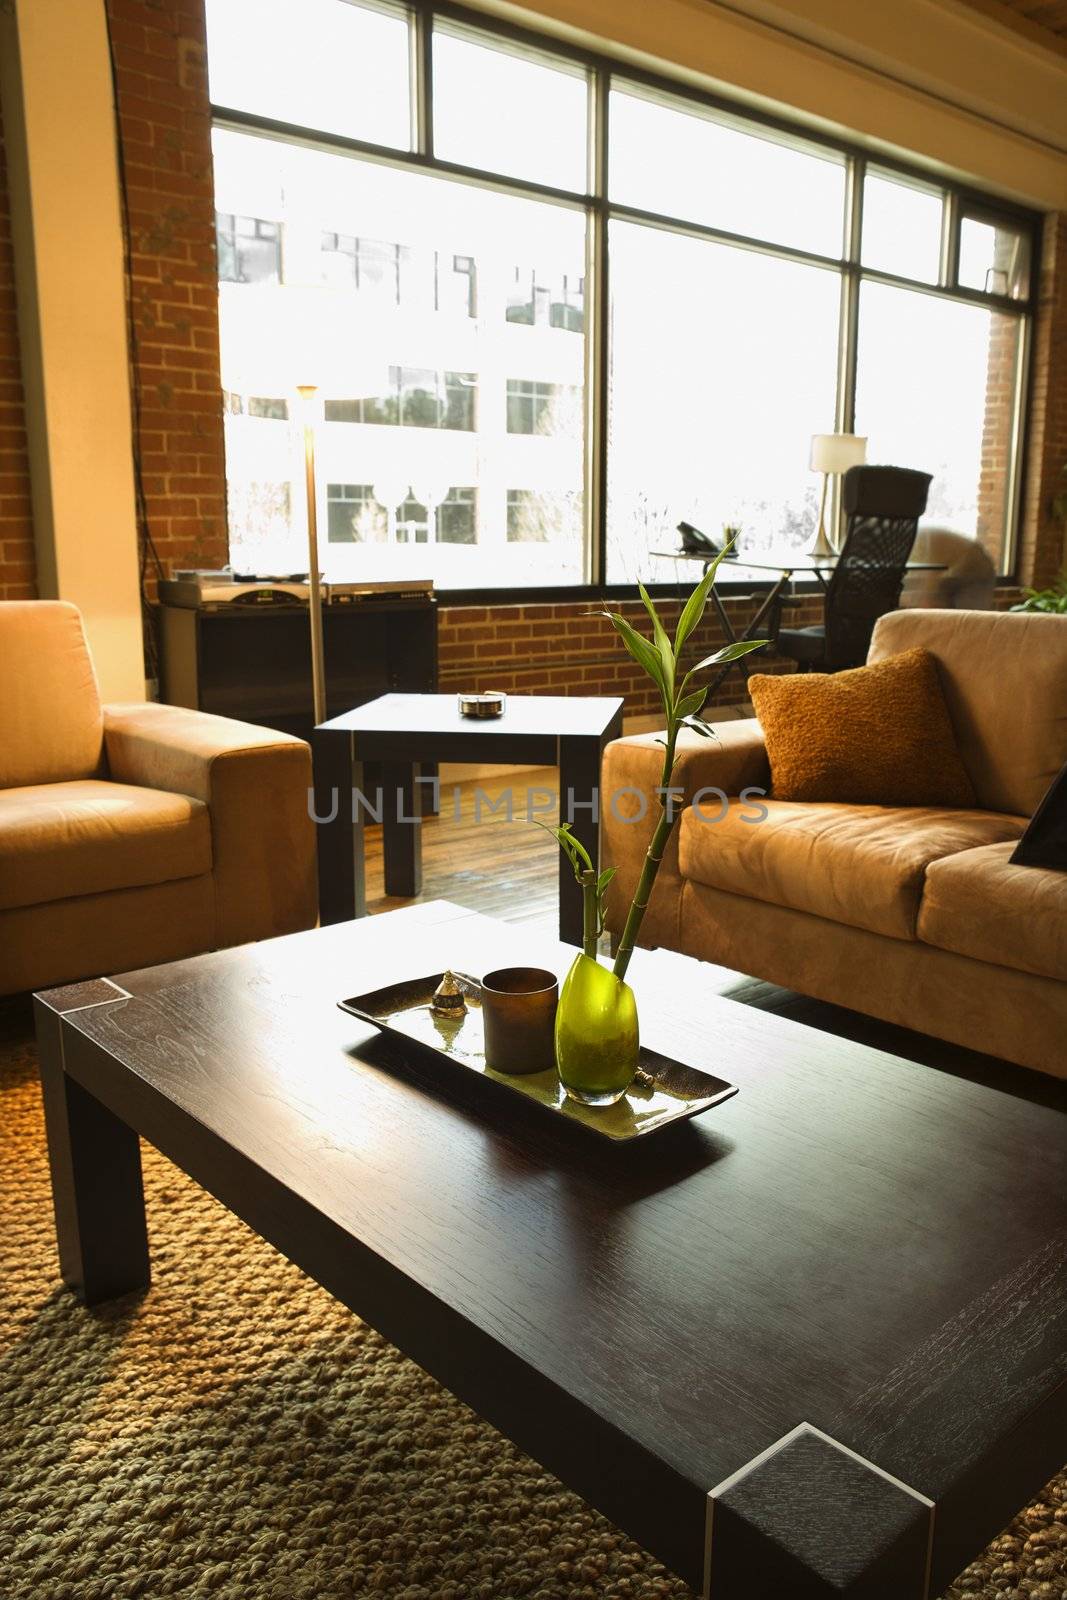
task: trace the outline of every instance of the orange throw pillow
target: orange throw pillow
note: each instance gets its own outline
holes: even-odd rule
[[[776,799],[898,806],[976,807],[974,788],[958,751],[934,656],[919,646],[870,665],[833,674],[752,675],[748,688],[765,737],[772,777],[772,794]]]

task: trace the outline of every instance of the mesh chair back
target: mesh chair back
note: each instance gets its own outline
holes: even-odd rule
[[[866,660],[874,625],[879,617],[897,608],[908,560],[918,531],[918,519],[925,508],[931,475],[905,468],[874,466],[851,467],[842,480],[847,535],[828,587],[826,602],[826,666],[831,670],[861,665]]]

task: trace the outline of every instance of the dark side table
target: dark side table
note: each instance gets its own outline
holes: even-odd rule
[[[318,843],[320,921],[324,925],[366,915],[363,830],[367,820],[382,820],[385,886],[387,894],[411,898],[421,890],[421,810],[426,809],[432,780],[415,778],[422,763],[522,764],[559,767],[561,820],[567,820],[596,863],[599,859],[599,782],[604,745],[621,734],[623,702],[620,698],[567,696],[509,696],[503,716],[482,721],[460,717],[456,695],[389,693],[319,725],[313,733],[315,797]],[[559,874],[560,938],[580,946],[582,931],[581,891],[561,851]],[[381,762],[381,792],[363,792],[364,762]]]

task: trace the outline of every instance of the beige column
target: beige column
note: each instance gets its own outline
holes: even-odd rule
[[[104,699],[143,699],[145,690],[139,583],[126,308],[113,100],[103,0],[8,0],[0,6],[0,86],[6,135],[19,320],[40,595],[72,600],[83,611]]]

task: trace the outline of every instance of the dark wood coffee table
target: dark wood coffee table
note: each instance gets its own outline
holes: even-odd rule
[[[381,762],[382,796],[369,796],[382,821],[385,889],[391,895],[414,898],[421,890],[421,811],[418,784],[435,781],[415,779],[417,766],[441,762],[559,767],[560,779],[560,820],[568,820],[595,862],[599,859],[599,783],[603,747],[622,732],[623,700],[615,697],[512,695],[501,718],[474,720],[461,717],[455,694],[390,694],[378,698],[317,726],[313,735],[319,874],[320,921],[324,925],[365,915],[364,844],[365,807],[349,798],[363,789],[364,763]],[[582,943],[582,899],[571,869],[561,851],[559,871],[559,923],[561,939],[577,946]]]
[[[146,1138],[288,1257],[683,1576],[718,1599],[825,1596],[907,1600],[936,1595],[1067,1456],[1067,1090],[1021,1069],[990,1069],[981,1082],[931,1070],[714,996],[694,961],[640,951],[632,969],[647,1043],[728,1076],[742,1091],[719,1109],[640,1147],[614,1148],[502,1096],[486,1104],[460,1074],[440,1078],[432,1060],[406,1054],[334,1007],[339,997],[449,963],[477,971],[514,956],[564,968],[570,949],[440,902],[47,993],[36,1000],[62,1277],[89,1303],[147,1286],[149,1265],[137,1134]]]

